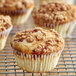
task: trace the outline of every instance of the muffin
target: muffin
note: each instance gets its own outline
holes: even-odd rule
[[[47,2],[58,2],[63,3],[74,4],[75,0],[39,0],[39,4],[41,4]]]
[[[62,3],[54,2],[48,2],[50,3],[46,3],[39,6],[41,7],[38,7],[34,8],[33,12],[32,13],[32,17],[33,15],[34,22],[37,27],[41,27],[47,29],[55,29],[61,36],[65,38],[65,37],[69,37],[73,30],[76,24],[76,7],[72,5]]]
[[[31,11],[33,10],[34,4],[33,0],[0,0],[0,14],[7,15],[9,15],[11,17],[13,25],[21,25],[25,23],[30,15]]]
[[[7,38],[9,34],[12,29],[12,27],[11,20],[9,16],[6,16],[0,15],[0,50],[2,50],[4,48]]]
[[[21,32],[16,33],[16,34],[13,38],[11,42],[11,45],[14,50],[13,50],[15,57],[15,59],[19,67],[26,71],[30,72],[34,72],[38,73],[47,72],[56,67],[57,64],[61,53],[63,49],[64,45],[64,41],[63,39],[58,33],[51,29],[52,30],[47,30],[37,27],[33,29],[29,29]]]

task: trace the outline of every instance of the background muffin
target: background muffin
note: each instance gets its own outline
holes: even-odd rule
[[[11,20],[9,16],[5,16],[5,17],[2,15],[0,15],[0,49],[1,51],[4,47],[8,36],[12,28]]]
[[[33,0],[0,0],[0,14],[12,16],[11,17],[13,25],[20,25],[26,22],[34,6],[34,4]]]
[[[39,0],[39,4],[41,4],[45,2],[59,2],[63,3],[74,4],[75,0]]]
[[[16,34],[13,38],[11,42],[11,45],[13,49],[14,47],[14,51],[15,59],[18,65],[19,66],[24,70],[28,71],[29,72],[47,72],[56,67],[57,64],[61,53],[63,49],[64,45],[64,41],[62,37],[60,37],[60,35],[53,30],[45,30],[41,28],[36,28],[32,29],[26,30],[25,31],[17,33]]]
[[[76,7],[72,5],[62,3],[54,2],[51,2],[43,4],[39,7],[34,8],[32,15],[35,23],[37,27],[41,27],[47,29],[51,29],[49,28],[54,29],[60,34],[60,35],[64,37],[68,37],[70,35],[74,28],[76,24]]]

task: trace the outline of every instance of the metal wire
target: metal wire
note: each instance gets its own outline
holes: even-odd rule
[[[75,32],[73,32],[71,37],[70,38],[66,38],[65,41],[65,47],[63,52],[58,63],[57,67],[53,70],[51,72],[45,73],[37,73],[39,74],[33,73],[29,73],[20,69],[17,65],[15,61],[15,57],[14,56],[11,48],[9,42],[10,44],[11,36],[14,35],[15,31],[14,31],[11,33],[6,46],[4,50],[2,51],[0,51],[0,76],[12,76],[10,75],[15,76],[76,76],[76,30],[73,31]]]

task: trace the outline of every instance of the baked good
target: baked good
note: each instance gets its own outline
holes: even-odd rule
[[[58,2],[63,3],[74,4],[75,0],[39,0],[39,4],[41,4],[47,2]]]
[[[7,38],[9,34],[12,29],[12,27],[11,20],[9,16],[6,16],[0,15],[0,50],[2,50],[4,48]]]
[[[33,10],[34,4],[33,0],[0,0],[0,14],[7,15],[9,15],[11,17],[13,25],[20,25],[25,23],[30,15],[31,11]]]
[[[63,49],[64,45],[64,40],[61,36],[60,38],[60,35],[53,30],[51,29],[52,30],[47,30],[37,27],[36,28],[30,29],[20,32],[16,33],[16,34],[13,38],[11,42],[11,45],[14,50],[13,50],[15,57],[16,63],[17,61],[18,66],[24,70],[30,72],[37,72],[35,73],[47,72],[56,67],[57,64],[61,53]]]
[[[34,8],[32,15],[35,23],[37,27],[41,27],[47,29],[55,29],[61,36],[65,37],[69,37],[73,30],[76,24],[76,6],[71,5],[62,3],[54,2],[51,2],[43,4],[39,7]]]

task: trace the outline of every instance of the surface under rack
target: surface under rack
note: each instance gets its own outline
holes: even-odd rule
[[[74,31],[75,32],[73,32],[71,37],[70,38],[66,38],[65,41],[65,47],[63,52],[58,63],[57,67],[53,70],[51,72],[45,73],[29,73],[20,69],[17,65],[15,61],[14,55],[13,54],[12,49],[10,45],[10,42],[11,38],[15,33],[16,32],[22,30],[24,30],[24,28],[29,28],[30,26],[30,28],[34,26],[31,26],[30,21],[29,19],[29,23],[28,23],[24,25],[19,27],[18,25],[18,27],[14,27],[14,29],[11,33],[8,39],[7,44],[4,50],[2,51],[0,51],[0,76],[76,76],[76,27]]]

